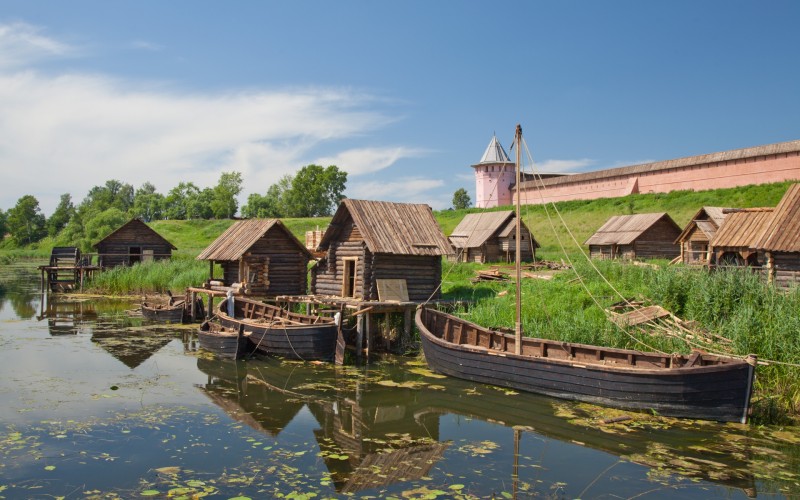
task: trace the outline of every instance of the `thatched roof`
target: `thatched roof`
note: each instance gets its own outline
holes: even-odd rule
[[[724,221],[726,214],[724,211],[729,209],[721,207],[713,207],[707,206],[701,208],[692,218],[675,241],[678,243],[687,237],[692,228],[696,226],[702,231],[709,240],[713,239],[718,229]]]
[[[387,254],[429,256],[444,255],[452,253],[450,244],[442,232],[428,205],[347,199],[344,199],[339,206],[319,244],[318,250],[325,250],[336,239],[347,221],[351,219],[360,232],[370,252]]]
[[[643,164],[608,169],[592,172],[582,173],[542,180],[541,184],[545,186],[553,186],[565,183],[588,181],[648,173],[696,165],[700,165],[777,154],[792,153],[800,151],[800,140],[791,141],[714,153]],[[539,186],[528,185],[528,181],[521,183],[523,188],[533,188]]]
[[[787,191],[775,209],[772,217],[764,231],[762,236],[756,244],[756,248],[768,251],[791,252],[800,252],[800,184],[793,184]]]
[[[248,219],[235,222],[202,252],[198,255],[197,260],[229,261],[237,261],[261,238],[269,231],[274,228],[284,232],[296,245],[299,251],[311,257],[310,253],[305,247],[279,219]]]
[[[449,238],[451,242],[457,249],[464,248],[474,248],[479,247],[492,237],[499,237],[504,238],[510,236],[516,228],[516,219],[514,211],[506,210],[504,211],[473,213],[467,214],[455,228]],[[520,222],[524,227],[524,221]],[[536,247],[540,246],[535,242]]]
[[[773,208],[754,208],[752,209],[733,209],[729,210],[724,222],[710,242],[711,246],[717,248],[754,248],[762,237],[768,223],[771,219],[773,214]]]
[[[130,230],[137,231],[142,231],[148,234],[153,238],[162,242],[170,247],[174,250],[178,249],[158,233],[141,220],[137,218],[134,218],[127,222],[92,246],[96,248],[108,240],[114,240],[116,235],[124,231]]]
[[[680,228],[667,213],[655,213],[613,216],[587,240],[584,244],[589,245],[609,245],[613,244],[622,245],[627,245],[632,243],[655,224],[663,219],[665,219],[675,227],[680,232]]]

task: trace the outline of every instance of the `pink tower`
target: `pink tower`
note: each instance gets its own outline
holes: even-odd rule
[[[515,163],[511,161],[494,134],[480,162],[471,166],[475,169],[476,189],[476,207],[485,208],[510,205],[512,201],[511,187],[515,182]]]

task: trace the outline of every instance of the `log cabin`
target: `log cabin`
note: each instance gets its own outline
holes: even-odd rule
[[[800,284],[800,184],[793,184],[787,191],[777,206],[761,237],[755,246],[758,251],[764,253],[768,280],[780,288],[788,288]]]
[[[461,262],[476,262],[480,263],[497,262],[514,262],[516,250],[516,216],[514,211],[510,210],[505,211],[472,213],[466,215],[453,231],[449,239],[455,250],[453,260]],[[541,247],[522,220],[520,224],[521,239],[520,256],[522,262],[532,262],[535,258],[535,249]]]
[[[726,216],[722,207],[707,207],[700,209],[692,218],[675,241],[680,247],[681,262],[686,265],[707,265],[710,257],[710,242],[723,222]]]
[[[595,259],[655,259],[659,258],[672,259],[679,255],[679,247],[675,242],[682,230],[667,213],[649,213],[643,214],[613,216],[584,243],[589,246],[590,256]]]
[[[442,271],[442,257],[452,252],[450,244],[438,225],[428,205],[345,199],[340,204],[321,240],[317,250],[326,253],[311,270],[311,293],[319,295],[327,295],[371,301],[380,300],[379,285],[382,280],[400,280],[404,283],[409,301],[418,302],[439,297]]]
[[[102,268],[110,268],[120,266],[129,266],[139,262],[144,262],[171,258],[173,250],[177,250],[177,248],[138,218],[134,218],[110,234],[94,245],[98,255],[98,265]]]
[[[311,254],[305,247],[281,221],[276,219],[249,219],[235,222],[202,252],[196,259],[210,261],[210,279],[214,279],[213,274],[213,263],[219,263],[223,269],[223,283],[227,286],[239,283],[241,291],[248,294],[269,297],[280,295],[301,295],[306,293],[307,287],[308,263],[311,259]]]
[[[762,266],[765,261],[765,255],[763,251],[759,252],[756,247],[763,235],[767,224],[772,218],[774,209],[769,207],[763,208],[725,209],[726,216],[724,221],[710,243],[711,249],[711,258],[708,264],[720,267],[741,267],[745,266],[756,267]]]

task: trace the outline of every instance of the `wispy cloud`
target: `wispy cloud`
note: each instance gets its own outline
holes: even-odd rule
[[[25,23],[17,22],[0,26],[0,69],[17,67],[27,65],[51,57],[62,57],[76,52],[75,48],[67,44],[41,34],[41,28]]]
[[[387,182],[374,181],[354,183],[348,187],[346,194],[349,198],[362,199],[398,201],[413,203],[425,203],[431,205],[435,210],[449,207],[450,200],[445,199],[435,191],[445,185],[444,180],[416,177],[410,177]]]
[[[596,163],[593,159],[585,159],[563,160],[556,159],[546,160],[536,164],[538,172],[543,173],[560,173],[579,172],[587,170]]]
[[[362,148],[343,151],[334,156],[319,158],[316,163],[323,166],[334,165],[345,171],[351,176],[357,176],[380,171],[389,167],[401,159],[419,157],[428,153],[424,150],[402,147],[390,147],[386,148]]]
[[[0,174],[12,188],[0,191],[0,208],[7,209],[23,194],[36,194],[46,213],[54,207],[60,194],[68,192],[79,201],[92,186],[114,178],[137,186],[148,180],[164,193],[182,181],[191,181],[202,187],[215,184],[222,171],[236,170],[242,172],[247,192],[263,192],[281,177],[313,161],[315,148],[323,144],[330,150],[332,141],[347,142],[393,120],[377,109],[373,97],[351,90],[316,88],[187,93],[163,83],[125,80],[97,74],[66,74],[50,76],[39,73],[30,63],[43,54],[62,55],[70,51],[68,46],[38,35],[38,30],[27,25],[0,25],[0,82]],[[411,148],[357,149],[350,148],[329,160],[341,165],[356,174],[384,169],[400,158],[422,153]]]
[[[162,45],[147,41],[143,40],[134,40],[129,44],[131,48],[142,50],[151,51],[160,51],[164,48]]]

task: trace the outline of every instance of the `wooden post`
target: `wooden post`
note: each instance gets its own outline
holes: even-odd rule
[[[360,360],[362,356],[363,343],[364,339],[364,315],[363,314],[356,316],[356,329],[357,333],[356,338],[356,357]]]
[[[196,315],[196,292],[193,291],[189,293],[191,298],[190,307],[190,315],[191,319],[193,322],[197,320]]]
[[[41,273],[40,278],[40,283],[41,291],[44,292],[45,290],[45,271],[42,267],[42,269],[40,269]]]
[[[387,352],[389,351],[391,346],[391,342],[389,336],[390,317],[390,313],[386,312],[384,315],[384,326],[383,330],[382,335],[384,339],[384,347]]]
[[[208,297],[208,307],[206,313],[206,318],[209,319],[212,317],[213,303],[213,294],[209,292]]]
[[[365,317],[366,343],[366,361],[368,364],[372,345],[373,341],[372,322],[372,314],[366,312]]]
[[[767,283],[773,283],[775,278],[775,265],[774,258],[771,251],[766,252],[767,261],[766,265],[767,269]]]
[[[403,350],[411,343],[412,322],[413,312],[412,307],[407,306],[404,311],[403,339],[400,344]]]

